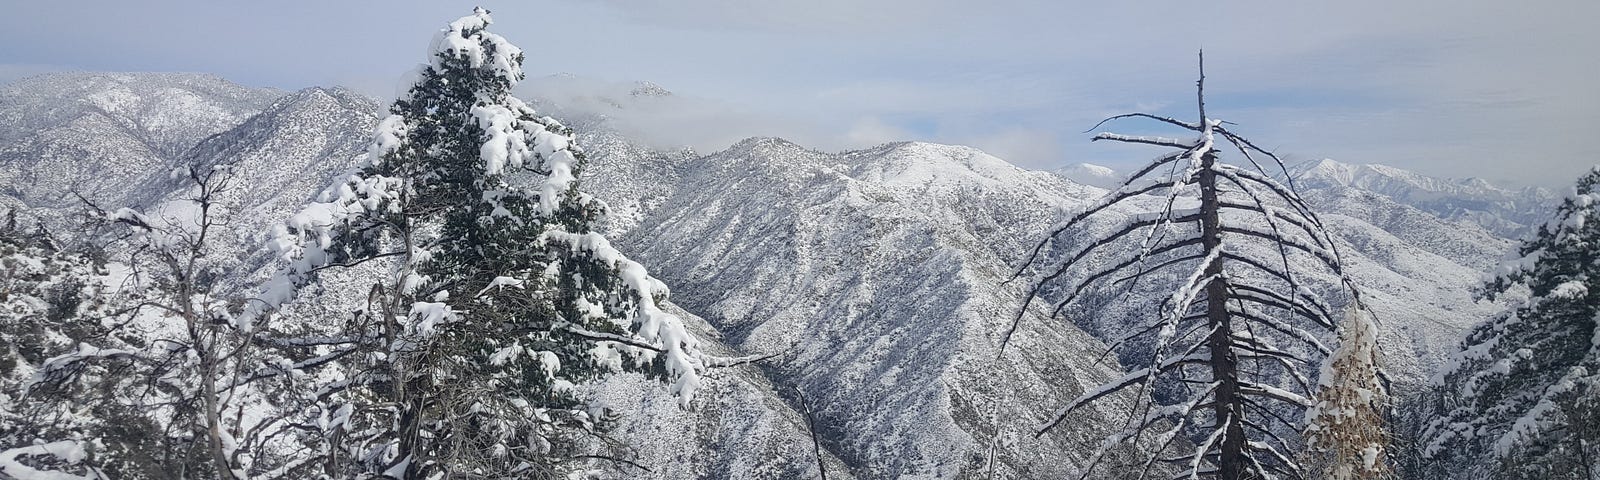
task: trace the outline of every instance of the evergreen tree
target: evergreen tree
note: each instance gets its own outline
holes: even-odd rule
[[[273,243],[290,263],[241,318],[246,324],[269,316],[326,269],[383,264],[382,278],[371,283],[368,308],[358,313],[349,336],[323,342],[341,351],[362,351],[350,375],[337,378],[319,393],[317,429],[330,476],[375,475],[397,478],[427,478],[438,474],[528,478],[560,476],[574,460],[607,456],[579,450],[573,436],[596,434],[603,426],[576,395],[575,385],[622,370],[642,371],[669,380],[684,403],[693,395],[705,359],[679,319],[658,308],[668,290],[595,231],[606,212],[604,204],[577,189],[585,159],[569,129],[511,96],[512,87],[522,78],[523,51],[487,29],[491,20],[487,10],[450,22],[433,42],[430,62],[376,130],[366,164],[323,192],[319,200],[291,219]]]
[[[1389,458],[1389,434],[1385,426],[1384,407],[1387,403],[1386,387],[1380,382],[1377,349],[1377,327],[1368,316],[1353,308],[1348,308],[1344,319],[1339,326],[1339,346],[1325,362],[1319,376],[1319,388],[1314,399],[1315,403],[1306,413],[1307,422],[1305,463],[1310,478],[1333,480],[1382,480],[1394,477]]]
[[[1560,205],[1554,219],[1545,224],[1517,249],[1518,258],[1503,265],[1485,287],[1488,297],[1509,302],[1508,311],[1470,331],[1451,363],[1437,377],[1432,407],[1440,416],[1428,425],[1423,437],[1429,441],[1424,453],[1436,476],[1453,478],[1464,470],[1492,473],[1498,478],[1600,479],[1600,379],[1600,240],[1600,167],[1580,178],[1573,194]]]

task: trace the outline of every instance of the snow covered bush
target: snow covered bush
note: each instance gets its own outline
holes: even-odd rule
[[[1395,478],[1389,462],[1389,433],[1385,427],[1384,413],[1388,404],[1386,389],[1380,379],[1377,346],[1377,327],[1367,314],[1353,308],[1347,308],[1345,318],[1339,325],[1339,347],[1326,359],[1318,376],[1319,382],[1313,406],[1307,410],[1306,447],[1304,463],[1311,478],[1331,480],[1381,480]]]
[[[1474,328],[1463,341],[1462,348],[1437,376],[1432,408],[1439,416],[1427,425],[1422,438],[1428,442],[1424,451],[1432,476],[1455,479],[1463,470],[1493,474],[1497,478],[1595,478],[1600,472],[1600,353],[1600,223],[1600,170],[1599,166],[1579,180],[1572,194],[1559,206],[1554,219],[1546,223],[1518,248],[1516,257],[1499,268],[1486,285],[1488,297],[1510,303],[1507,312]]]

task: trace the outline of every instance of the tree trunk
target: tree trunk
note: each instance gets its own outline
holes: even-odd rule
[[[1220,257],[1208,264],[1203,274],[1210,279],[1206,287],[1207,322],[1213,328],[1207,340],[1213,381],[1218,382],[1213,407],[1215,418],[1225,430],[1217,462],[1219,478],[1226,480],[1239,480],[1244,478],[1246,457],[1241,404],[1236,359],[1233,354],[1231,331],[1231,318],[1226,309],[1227,294],[1223,277],[1223,262]],[[1221,243],[1219,204],[1214,167],[1216,160],[1215,154],[1208,152],[1203,155],[1199,181],[1201,192],[1201,220],[1203,249],[1208,252],[1219,247]]]
[[[192,310],[192,303],[188,297],[188,288],[180,291],[185,295],[183,307],[191,338],[203,363],[201,380],[202,388],[200,392],[208,442],[208,448],[218,479],[233,479],[234,477],[221,437],[222,429],[216,381],[218,359],[216,353],[216,338],[213,325],[202,325],[197,313]],[[212,332],[208,343],[206,336],[201,333],[202,329]]]
[[[422,444],[421,432],[424,421],[425,396],[429,393],[425,384],[426,366],[419,364],[396,363],[396,355],[408,362],[414,362],[420,359],[415,352],[409,355],[394,351],[395,340],[406,341],[399,333],[406,331],[399,318],[400,312],[407,312],[405,284],[407,277],[413,270],[413,253],[415,245],[409,221],[403,221],[399,227],[405,253],[402,257],[402,270],[386,300],[385,321],[390,326],[389,361],[391,379],[394,389],[394,401],[398,411],[397,454],[396,461],[407,462],[407,467],[401,477],[406,479],[421,478],[422,451],[426,450]],[[409,196],[401,201],[409,205]]]
[[[212,460],[217,470],[217,477],[221,479],[232,479],[234,476],[221,439],[222,429],[219,407],[217,403],[217,392],[215,386],[215,377],[216,373],[214,356],[208,348],[206,363],[203,380],[204,390],[202,394]]]

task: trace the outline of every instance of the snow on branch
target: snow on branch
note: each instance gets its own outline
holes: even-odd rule
[[[1185,122],[1173,118],[1148,114],[1146,113],[1137,112],[1117,115],[1105,118],[1084,132],[1092,131],[1109,122],[1116,120],[1127,118],[1142,118],[1154,120],[1198,132],[1201,131],[1201,126],[1195,123]]]
[[[673,393],[679,396],[681,404],[688,405],[700,383],[699,373],[704,367],[703,354],[700,349],[698,339],[688,332],[681,319],[660,309],[657,305],[657,298],[665,299],[668,294],[666,286],[648,274],[645,267],[633,261],[614,248],[606,238],[598,233],[576,234],[558,230],[550,230],[541,237],[541,241],[556,246],[563,246],[571,252],[587,255],[615,269],[637,298],[638,312],[634,320],[633,329],[639,340],[665,353],[667,372],[674,378]]]
[[[1150,136],[1134,136],[1111,133],[1100,133],[1091,139],[1095,141],[1102,140],[1108,140],[1126,143],[1134,143],[1188,149],[1192,149],[1198,146],[1195,142],[1187,142],[1173,138]]]
[[[523,79],[521,65],[523,51],[498,35],[485,30],[492,20],[487,10],[478,7],[472,15],[462,17],[448,24],[434,39],[431,46],[434,69],[443,69],[443,61],[450,59],[464,60],[473,68],[485,68],[497,75],[513,82]]]
[[[1123,260],[1122,262],[1100,270],[1078,282],[1072,287],[1072,292],[1052,310],[1052,317],[1059,315],[1063,308],[1078,298],[1087,290],[1095,286],[1096,282],[1109,276],[1123,272],[1127,268],[1144,261],[1146,259],[1137,257]],[[1156,256],[1184,248],[1203,245],[1203,240],[1199,238],[1190,238],[1160,247],[1151,248],[1143,252],[1148,256]]]
[[[1186,211],[1182,212],[1162,212],[1158,214],[1137,216],[1112,233],[1081,249],[1058,267],[1055,271],[1036,282],[1035,286],[1029,291],[1024,300],[1024,309],[1038,295],[1043,287],[1067,273],[1074,266],[1098,248],[1112,244],[1117,240],[1141,229],[1171,223],[1190,223],[1198,221],[1200,217],[1196,211]]]
[[[1049,421],[1035,428],[1035,436],[1041,436],[1058,425],[1071,413],[1077,409],[1094,401],[1128,387],[1145,383],[1148,379],[1157,374],[1163,373],[1187,364],[1204,364],[1207,358],[1192,352],[1199,347],[1192,347],[1183,355],[1165,359],[1157,367],[1140,369],[1128,373],[1119,379],[1084,392],[1056,412]]]
[[[1254,212],[1270,218],[1268,221],[1281,221],[1296,228],[1314,241],[1319,247],[1330,248],[1327,237],[1322,232],[1319,227],[1308,223],[1296,214],[1280,208],[1262,203],[1258,200],[1253,204],[1247,204],[1221,200],[1219,206],[1225,209]]]

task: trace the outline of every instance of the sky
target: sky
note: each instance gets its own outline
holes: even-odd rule
[[[1469,0],[1298,2],[1272,1],[1200,2],[1155,0],[1125,2],[897,0],[588,0],[484,1],[499,33],[526,50],[530,89],[547,88],[553,98],[588,91],[572,84],[616,85],[648,80],[675,93],[673,103],[615,114],[635,133],[658,146],[686,145],[708,153],[748,136],[780,136],[819,150],[837,151],[908,139],[975,146],[1026,168],[1048,169],[1083,162],[1128,168],[1161,153],[1147,148],[1090,142],[1089,129],[1105,116],[1136,111],[1193,119],[1198,51],[1205,51],[1207,114],[1239,124],[1232,129],[1296,162],[1328,158],[1349,163],[1380,163],[1440,176],[1562,187],[1600,159],[1600,60],[1600,1],[1513,2]],[[289,89],[340,84],[386,100],[396,95],[440,26],[471,11],[473,2],[416,1],[260,2],[83,0],[70,2],[3,0],[0,18],[0,82],[52,70],[210,72],[244,85]],[[1124,121],[1103,128],[1121,133],[1181,135],[1144,122]]]

